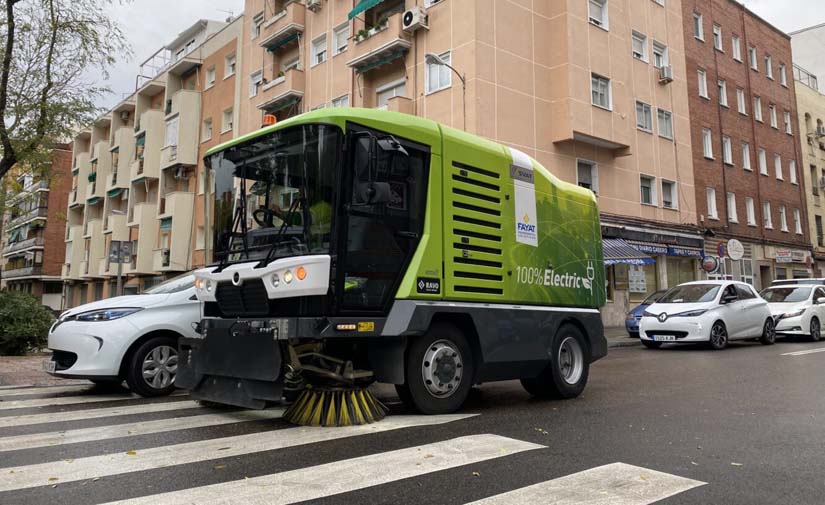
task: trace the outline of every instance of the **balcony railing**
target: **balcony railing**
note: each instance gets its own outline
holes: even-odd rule
[[[26,222],[33,219],[40,218],[46,218],[48,215],[48,207],[38,207],[28,211],[13,219],[9,221],[8,225],[7,225],[9,229],[13,228],[18,225]]]
[[[348,61],[347,65],[355,69],[357,74],[361,74],[402,57],[406,54],[412,45],[409,36],[402,28],[402,13],[389,16],[386,23],[355,36],[355,44],[353,52],[353,59]]]
[[[42,237],[36,237],[11,244],[7,245],[3,251],[3,255],[18,251],[22,251],[30,248],[37,247],[42,247],[45,243],[45,239]]]
[[[306,8],[301,2],[292,2],[286,6],[283,10],[275,14],[263,24],[260,45],[270,51],[275,51],[291,43],[297,43],[300,34],[304,32],[305,26]]]
[[[36,266],[30,266],[17,268],[15,267],[6,267],[2,276],[6,279],[19,278],[21,277],[36,276],[42,275],[42,266],[38,265]]]

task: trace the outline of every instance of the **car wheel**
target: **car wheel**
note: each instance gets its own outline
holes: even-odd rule
[[[171,393],[175,388],[175,380],[178,363],[178,352],[177,339],[170,336],[159,336],[150,339],[140,345],[130,357],[127,364],[126,379],[129,388],[135,393],[145,397],[163,396]]]
[[[658,349],[662,346],[662,342],[659,342],[647,340],[641,340],[642,343],[646,348],[651,349]]]
[[[462,406],[471,388],[475,371],[473,354],[469,344],[462,332],[452,325],[443,323],[434,323],[426,334],[412,341],[408,348],[405,365],[405,384],[396,386],[400,398],[416,410],[424,414],[444,414],[454,412]]]
[[[776,338],[775,324],[772,318],[768,318],[765,322],[763,327],[763,331],[761,336],[759,340],[763,345],[774,345]]]
[[[821,326],[818,318],[814,317],[811,321],[810,326],[810,337],[813,342],[819,342],[821,339]]]
[[[589,372],[589,358],[584,336],[579,329],[571,325],[564,325],[558,331],[553,340],[551,347],[551,361],[542,373],[534,378],[525,378],[520,381],[527,392],[536,397],[566,399],[578,397],[584,389],[588,380]]]
[[[728,338],[726,327],[723,322],[717,320],[712,327],[710,332],[709,343],[712,349],[717,350],[722,350],[727,346]]]

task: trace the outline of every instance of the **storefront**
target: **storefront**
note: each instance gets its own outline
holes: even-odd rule
[[[759,290],[769,286],[773,280],[804,278],[813,276],[813,259],[811,251],[760,244],[734,239],[715,238],[706,240],[705,255],[715,257],[718,261],[717,269],[705,273],[705,277],[709,279],[716,279],[735,280],[749,283]]]

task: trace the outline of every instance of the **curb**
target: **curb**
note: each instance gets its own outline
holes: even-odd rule
[[[608,348],[619,348],[634,347],[641,346],[641,342],[637,339],[626,341],[612,341],[608,340]]]

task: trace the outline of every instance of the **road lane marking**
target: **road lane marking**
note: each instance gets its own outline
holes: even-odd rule
[[[2,390],[0,392],[0,398],[5,398],[15,396],[45,394],[53,394],[75,392],[86,390],[91,391],[94,386],[93,384],[82,384],[80,385],[72,385],[52,387],[45,388],[43,387],[18,388],[14,389]]]
[[[120,453],[57,461],[12,468],[4,468],[0,478],[0,492],[110,476],[127,473],[238,456],[290,447],[406,428],[438,425],[472,417],[477,414],[453,414],[436,416],[390,416],[378,423],[373,424],[331,429],[327,428],[299,427],[170,445]]]
[[[95,395],[64,397],[43,398],[24,400],[4,400],[0,399],[0,410],[5,410],[26,408],[43,407],[70,405],[111,401],[128,401],[145,400],[139,396],[132,394],[112,394],[108,395]],[[171,396],[179,396],[184,395],[187,393],[181,392],[171,394]]]
[[[90,409],[42,414],[35,414],[15,416],[0,417],[0,428],[47,423],[83,420],[87,419],[150,413],[196,408],[204,408],[194,401],[185,400],[135,405],[128,405],[117,407]],[[212,410],[204,409],[208,412],[213,412]]]
[[[118,425],[14,436],[0,438],[0,452],[101,440],[169,432],[187,429],[205,427],[244,422],[276,419],[281,417],[285,409],[215,413],[178,418],[130,423]]]
[[[540,445],[492,434],[483,434],[456,438],[450,440],[355,458],[263,476],[115,502],[122,505],[142,505],[205,504],[236,505],[259,504],[276,505],[309,501],[454,468],[490,460],[513,454],[546,447]]]
[[[825,352],[825,348],[815,348],[817,349],[813,349],[798,351],[791,352],[780,354],[783,356],[798,356],[817,353],[824,352]]]
[[[613,463],[511,491],[473,502],[467,505],[500,505],[536,503],[562,505],[582,504],[587,505],[647,505],[705,484],[704,482],[694,480],[623,463]]]

